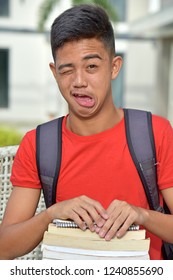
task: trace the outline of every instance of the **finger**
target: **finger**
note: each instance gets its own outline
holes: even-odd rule
[[[117,237],[120,238],[124,235],[129,228],[134,222],[134,218],[133,220],[131,215],[129,215],[126,220],[123,224],[119,229],[116,234]]]
[[[104,239],[108,241],[110,240],[115,237],[115,236],[120,237],[124,235],[128,229],[128,225],[127,228],[125,225],[122,230],[122,231],[119,232],[120,228],[122,228],[122,224],[120,222],[116,220],[112,225],[108,227],[106,224],[104,228],[102,228],[102,229],[99,233],[100,236],[106,238]],[[121,224],[121,226],[119,225]]]
[[[75,210],[82,218],[86,223],[89,228],[93,231],[95,230],[95,225],[102,227],[105,222],[105,220],[102,216],[104,216],[107,218],[108,216],[105,209],[102,207],[100,203],[85,196],[82,196],[80,202],[80,209],[76,209],[79,207],[79,203],[78,206],[77,204]],[[105,215],[100,215],[101,210],[104,214]],[[99,211],[98,213],[98,209],[100,209]],[[84,210],[86,211],[83,211]]]
[[[112,236],[112,235],[116,235],[115,234],[118,228],[116,229],[115,225],[113,230],[113,233],[112,232],[112,227],[114,223],[114,219],[111,219],[111,216],[105,223],[101,229],[99,230],[98,231],[99,236],[103,238],[105,238],[107,235],[108,239],[106,240],[110,240]],[[109,238],[110,233],[111,235]]]
[[[118,218],[114,223],[105,236],[105,240],[111,240],[116,234],[116,237],[120,238],[125,235],[125,234],[128,230],[130,226],[134,223],[133,214],[129,213],[129,214],[126,218],[126,220],[124,215],[120,215],[120,217],[118,217]],[[116,227],[120,222],[121,226]]]
[[[86,202],[88,204],[87,207],[87,211],[88,211],[92,210],[93,208],[97,211],[92,213],[95,214],[97,214],[94,220],[96,224],[100,223],[101,219],[102,221],[101,217],[102,219],[103,217],[103,223],[105,219],[106,220],[107,220],[109,216],[107,212],[101,204],[97,201],[92,199],[85,196],[82,196],[82,200]],[[101,226],[104,224],[102,223],[103,224],[97,226]],[[90,206],[92,206],[92,207],[90,210]]]
[[[74,213],[73,218],[74,216],[73,220],[79,227],[81,230],[85,231],[87,229],[87,225],[86,224],[81,218],[78,214]]]
[[[101,227],[96,226],[95,228],[95,232],[99,234],[99,233],[101,229]]]
[[[123,211],[123,209],[114,209],[114,210],[110,215],[109,219],[107,220],[102,228],[99,232],[99,236],[105,238],[105,240],[111,240],[117,233],[120,227],[123,225],[127,218],[128,214],[126,210]],[[122,233],[123,235],[123,230]],[[121,232],[120,233],[121,235]]]
[[[118,210],[119,209],[122,202],[123,201],[117,200],[113,200],[110,204],[106,210],[108,214],[109,215],[117,209]]]
[[[95,224],[90,214],[90,213],[87,212],[85,208],[84,210],[82,207],[80,207],[74,210],[78,216],[82,220],[86,227],[87,228],[88,228],[92,231],[96,230],[95,229]]]
[[[81,221],[85,223],[86,227],[87,227],[92,231],[96,230],[95,229],[95,223],[94,219],[99,219],[95,217],[99,216],[96,210],[93,206],[93,205],[88,204],[88,202],[79,199],[79,203],[73,205],[71,218],[74,220],[75,219],[77,219],[77,222],[80,227],[84,225],[81,224]],[[77,217],[78,215],[78,219]]]

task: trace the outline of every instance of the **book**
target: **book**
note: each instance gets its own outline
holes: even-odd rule
[[[78,236],[70,236],[59,234],[60,235],[47,232],[45,232],[43,240],[44,244],[57,246],[75,248],[87,249],[107,251],[117,250],[120,251],[131,251],[129,250],[141,251],[148,250],[149,248],[149,239],[127,239],[123,238],[119,239],[118,238],[114,238],[109,241],[105,241],[105,239],[100,237],[96,234],[89,232],[88,231],[86,236],[86,231],[82,233],[85,233]]]
[[[50,223],[48,227],[48,231],[46,232],[60,236],[74,237],[79,238],[90,239],[102,241],[106,241],[104,239],[99,237],[97,233],[93,232],[92,232],[88,229],[87,229],[84,231],[83,232],[80,228],[74,227],[76,228],[72,228],[68,227],[69,228],[61,227],[57,227],[55,224],[51,223]],[[119,240],[129,240],[133,239],[138,240],[145,239],[146,233],[147,232],[143,229],[139,230],[131,230],[127,231],[123,237],[121,238],[114,237],[114,240],[118,239]],[[56,236],[55,237],[56,239]]]
[[[73,227],[66,227],[58,226],[55,222],[48,225],[48,230],[44,234],[42,248],[43,255],[43,259],[108,259],[150,259],[148,254],[150,243],[150,239],[146,239],[146,232],[144,229],[132,230],[127,231],[125,235],[121,238],[117,238],[116,236],[109,241],[107,241],[103,238],[99,237],[98,234],[87,229],[83,231],[75,226]]]
[[[42,259],[71,260],[87,260],[85,259],[92,260],[136,260],[134,259],[141,260],[149,260],[149,255],[147,251],[112,251],[106,252],[108,251],[100,251],[86,250],[74,248],[69,248],[54,246],[46,245],[42,245],[42,253],[43,251]]]

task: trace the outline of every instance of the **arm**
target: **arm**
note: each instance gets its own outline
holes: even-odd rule
[[[46,229],[50,219],[45,211],[37,215],[35,213],[38,203],[40,195],[40,189],[31,189],[27,188],[15,187],[13,190],[7,205],[3,220],[0,226],[0,259],[12,259],[19,256],[23,255],[34,249],[39,243],[42,240],[43,234]]]
[[[33,250],[41,241],[45,230],[47,230],[48,225],[53,219],[58,218],[65,219],[72,218],[82,229],[86,228],[85,222],[92,231],[94,230],[93,221],[97,223],[99,227],[102,226],[107,216],[106,212],[102,206],[96,201],[84,196],[57,203],[47,209],[36,215],[35,214],[40,195],[40,189],[33,189],[29,188],[15,187],[13,190],[7,205],[2,224],[0,226],[0,259],[12,259],[25,254]]]
[[[170,188],[162,190],[162,194],[165,201],[170,211],[171,215],[170,215],[159,213],[155,211],[149,211],[149,213],[145,222],[144,226],[150,231],[161,238],[163,240],[167,242],[173,243],[173,187]]]
[[[141,208],[129,204],[123,201],[115,200],[110,205],[107,210],[109,217],[102,228],[97,228],[96,230],[101,237],[105,237],[106,240],[110,240],[115,234],[119,237],[123,236],[127,230],[129,226],[133,223],[143,225],[146,229],[154,234],[163,240],[168,242],[173,243],[173,188],[169,188],[162,191],[163,196],[170,210],[171,215],[167,215],[159,212]],[[124,225],[121,227],[122,223]]]

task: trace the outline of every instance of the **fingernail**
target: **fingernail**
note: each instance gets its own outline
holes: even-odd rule
[[[103,221],[99,221],[97,225],[100,229],[104,224],[105,221],[101,220]]]
[[[106,242],[107,241],[110,241],[111,239],[110,235],[108,233],[105,237]]]
[[[90,229],[93,233],[95,230],[95,226],[93,224],[90,228]]]
[[[106,212],[104,213],[103,214],[103,218],[107,220],[109,216],[108,215]]]
[[[100,238],[101,237],[104,237],[105,235],[105,231],[101,230],[99,233]]]
[[[120,238],[121,236],[119,232],[117,232],[116,235],[117,238]]]
[[[101,229],[100,227],[96,227],[95,230],[96,233],[99,233]]]
[[[85,223],[82,227],[82,229],[84,232],[87,228],[87,227]]]

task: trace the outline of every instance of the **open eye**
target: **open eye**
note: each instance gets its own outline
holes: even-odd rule
[[[89,69],[93,69],[97,67],[95,64],[92,64],[88,66]]]
[[[91,64],[87,66],[88,71],[91,72],[93,72],[99,67],[95,64]]]

